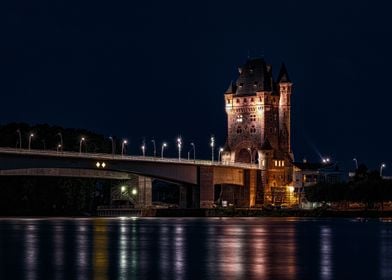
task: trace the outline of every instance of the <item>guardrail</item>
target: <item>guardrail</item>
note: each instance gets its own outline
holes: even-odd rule
[[[206,166],[218,166],[237,167],[249,169],[260,169],[257,164],[237,163],[212,161],[204,160],[193,160],[173,158],[166,158],[146,156],[119,155],[115,154],[95,153],[83,153],[64,151],[39,150],[33,149],[30,150],[26,149],[3,148],[0,148],[0,153],[7,154],[39,155],[56,157],[81,158],[85,159],[88,158],[100,160],[106,159],[109,160],[139,161],[150,162],[161,162],[181,164],[199,165]]]

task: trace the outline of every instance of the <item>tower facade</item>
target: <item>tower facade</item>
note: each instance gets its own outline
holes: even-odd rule
[[[236,81],[231,83],[225,94],[225,107],[227,115],[228,131],[227,141],[222,156],[223,163],[230,162],[257,163],[262,170],[262,189],[256,191],[256,204],[268,203],[277,204],[290,203],[290,194],[293,190],[292,183],[293,165],[293,154],[291,148],[291,102],[292,84],[289,78],[286,67],[283,63],[276,80],[273,77],[272,68],[262,57],[248,60],[239,70],[239,75]]]

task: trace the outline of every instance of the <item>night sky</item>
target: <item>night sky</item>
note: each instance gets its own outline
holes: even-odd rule
[[[294,85],[292,117],[293,147],[296,159],[320,160],[319,155],[330,156],[345,168],[354,168],[353,156],[375,170],[383,160],[387,165],[384,174],[392,174],[391,90],[392,40],[391,4],[386,1],[295,1],[291,0],[269,1],[124,1],[117,3],[110,1],[51,1],[5,1],[0,10],[1,25],[0,64],[1,124],[12,122],[46,123],[68,127],[84,128],[105,134],[129,138],[131,154],[139,153],[143,137],[148,141],[150,154],[153,150],[150,140],[154,137],[159,144],[163,139],[169,143],[168,153],[175,155],[175,139],[180,133],[185,141],[184,156],[194,140],[199,157],[209,158],[209,137],[214,134],[218,145],[223,145],[226,138],[226,120],[223,95],[230,82],[237,78],[237,69],[249,57],[263,57],[272,65],[276,76],[281,62],[285,62]]]

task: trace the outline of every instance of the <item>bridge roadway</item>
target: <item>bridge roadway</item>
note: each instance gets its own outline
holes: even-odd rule
[[[4,148],[0,148],[0,176],[46,176],[103,178],[116,179],[127,179],[132,174],[175,182],[186,186],[192,194],[188,196],[192,202],[190,204],[194,207],[212,207],[214,199],[214,185],[227,184],[243,186],[239,200],[243,207],[254,206],[255,202],[256,189],[260,189],[261,179],[261,169],[255,164],[210,162],[206,160],[194,160],[138,156],[93,153],[61,152],[46,150],[35,150]],[[101,167],[104,162],[106,167]]]

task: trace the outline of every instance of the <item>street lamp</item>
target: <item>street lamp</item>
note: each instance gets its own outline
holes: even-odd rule
[[[153,143],[153,147],[154,149],[153,151],[154,155],[154,159],[156,156],[156,143],[154,139],[151,140],[151,142]]]
[[[28,146],[28,150],[32,149],[31,148],[31,140],[34,136],[33,132],[32,134],[31,132],[29,136]]]
[[[330,158],[326,157],[328,158],[323,158],[322,161],[325,165],[326,164],[330,162]]]
[[[211,136],[210,140],[211,152],[211,160],[213,164],[214,161],[214,152],[215,140],[214,136]]]
[[[60,132],[56,134],[60,137],[60,146],[62,152],[63,150],[63,140],[62,133]]]
[[[17,129],[17,132],[19,136],[19,148],[22,149],[22,140],[21,133],[20,129]]]
[[[250,155],[250,162],[252,165],[253,161],[252,152],[251,148],[247,148],[248,151]]]
[[[386,166],[385,162],[384,164],[383,162],[380,166],[380,176],[382,179],[382,171]]]
[[[79,150],[79,154],[81,154],[82,150],[82,143],[86,140],[83,136],[80,141]]]
[[[63,145],[59,144],[57,146],[57,152],[59,152],[61,150],[62,146]]]
[[[177,139],[178,155],[178,159],[181,160],[181,155],[182,141],[181,137],[178,137]]]
[[[356,158],[353,158],[354,163],[355,161],[356,170],[358,170],[358,163]]]
[[[193,150],[193,159],[195,162],[195,144],[193,142],[189,144],[192,146]]]
[[[109,139],[111,140],[112,150],[112,154],[114,157],[115,151],[115,147],[114,140],[112,136],[110,136]]]
[[[145,144],[144,144],[141,146],[143,157],[145,157]]]
[[[221,154],[224,150],[221,146],[219,149],[218,161],[221,162],[222,162],[221,158]]]
[[[123,156],[125,147],[126,143],[127,145],[127,140],[123,140],[122,142],[121,155],[122,156]]]
[[[163,142],[165,143],[162,143],[161,150],[161,157],[163,160],[163,154],[164,148],[168,147],[167,146],[167,143]]]

